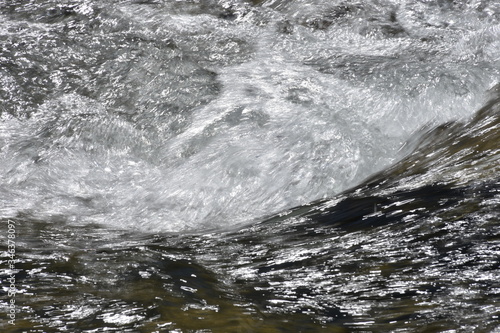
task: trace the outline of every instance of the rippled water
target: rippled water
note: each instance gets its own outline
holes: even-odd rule
[[[0,218],[4,226],[2,252],[2,331],[18,332],[500,332],[499,222],[500,4],[496,1],[279,1],[48,1],[26,0],[0,3]],[[15,308],[15,323],[7,314]]]

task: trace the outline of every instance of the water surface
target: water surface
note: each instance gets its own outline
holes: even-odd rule
[[[2,330],[14,332],[499,332],[499,141],[500,3],[493,1],[367,1],[363,2],[317,1],[22,1],[0,3],[0,216],[2,227]],[[15,225],[15,267],[9,267],[8,225]],[[9,303],[16,300],[15,324],[8,323]],[[16,294],[12,297],[7,279],[14,275]]]

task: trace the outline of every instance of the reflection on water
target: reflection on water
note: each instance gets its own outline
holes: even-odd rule
[[[375,1],[349,5],[298,0],[253,2],[229,0],[189,1],[85,1],[68,2],[18,0],[0,4],[1,25],[0,158],[2,217],[14,217],[19,213],[44,221],[59,217],[81,225],[92,223],[143,230],[180,232],[224,228],[244,223],[321,198],[329,198],[361,182],[364,178],[389,166],[412,150],[399,148],[425,125],[432,127],[445,122],[471,116],[484,100],[483,94],[499,80],[499,42],[498,17],[495,4],[474,2],[470,4]]]
[[[500,196],[498,178],[500,105],[498,97],[466,124],[454,123],[428,133],[431,142],[423,142],[415,152],[399,163],[352,190],[327,200],[300,207],[239,230],[198,234],[142,234],[109,230],[95,225],[75,227],[63,222],[43,222],[20,217],[15,219],[18,230],[16,276],[18,313],[15,327],[35,331],[67,331],[168,332],[265,332],[310,331],[346,332],[355,331],[420,331],[495,332],[499,329],[500,293],[499,272],[500,245],[499,214]],[[4,269],[4,277],[11,273]]]
[[[0,97],[0,156],[1,284],[1,332],[500,332],[500,185],[500,95],[498,90],[499,62],[498,4],[484,1],[455,2],[383,1],[356,3],[310,1],[91,1],[63,2],[18,0],[0,4]]]

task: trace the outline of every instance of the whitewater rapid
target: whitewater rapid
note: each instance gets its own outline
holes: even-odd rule
[[[365,2],[348,5],[335,2],[309,1],[265,1],[258,5],[243,1],[186,2],[83,1],[72,3],[33,3],[33,8],[3,5],[1,69],[2,94],[0,128],[1,218],[24,217],[154,231],[180,231],[224,228],[253,220],[315,200],[334,196],[397,161],[411,151],[411,143],[425,125],[429,128],[451,120],[468,118],[485,100],[484,92],[498,82],[500,38],[497,4],[475,1],[459,4],[412,1]]]
[[[408,0],[329,1],[311,0],[0,0],[0,227],[0,307],[2,332],[400,332],[500,332],[500,177],[500,2],[487,0],[446,1]]]

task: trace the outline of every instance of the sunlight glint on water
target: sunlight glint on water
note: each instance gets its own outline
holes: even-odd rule
[[[12,56],[17,65],[29,68],[46,67],[52,69],[43,84],[46,95],[2,114],[2,195],[5,199],[1,217],[12,217],[19,213],[38,218],[57,217],[82,224],[94,222],[144,230],[180,231],[222,227],[245,222],[320,198],[331,197],[396,161],[408,151],[399,149],[421,126],[466,117],[484,100],[482,94],[498,78],[498,24],[493,23],[488,7],[482,12],[453,10],[410,1],[400,6],[387,2],[385,7],[369,3],[340,12],[338,7],[320,2],[268,2],[257,8],[244,3],[221,2],[211,10],[168,2],[155,6],[127,3],[107,7],[99,3],[83,3],[72,8],[81,22],[39,22],[26,29],[23,18],[4,22],[4,33],[9,40],[23,40],[29,47]],[[38,87],[28,82],[19,88],[28,95]],[[234,11],[230,20],[218,12]],[[68,34],[59,35],[64,28],[71,27]],[[2,74],[2,79],[9,83],[9,74]]]

